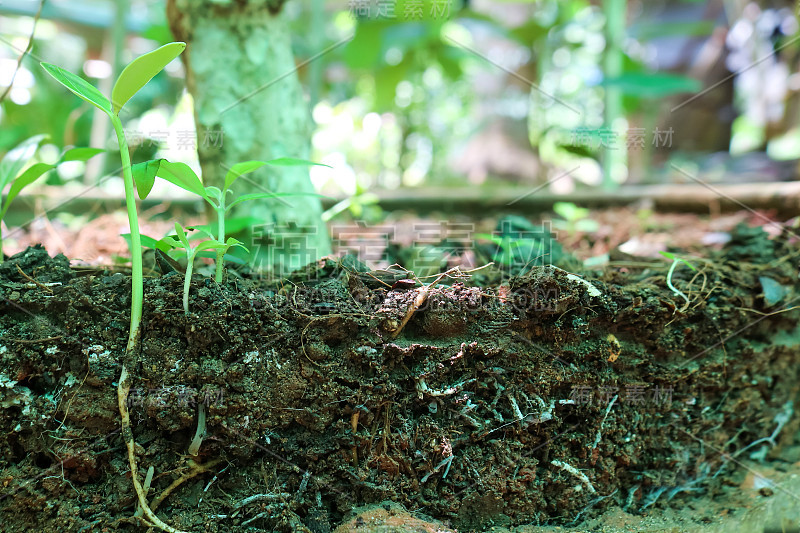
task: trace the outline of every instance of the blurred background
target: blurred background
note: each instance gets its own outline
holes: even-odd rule
[[[282,23],[287,25],[304,104],[313,120],[310,158],[331,166],[310,169],[314,189],[327,196],[322,217],[333,229],[334,252],[361,236],[337,238],[336,225],[378,232],[389,244],[389,255],[420,239],[419,224],[472,224],[471,235],[498,235],[503,222],[533,232],[522,220],[545,219],[583,261],[621,249],[633,255],[651,255],[670,246],[717,246],[736,223],[746,221],[763,225],[796,224],[798,162],[800,158],[800,37],[794,2],[729,0],[611,0],[604,2],[579,0],[489,1],[485,0],[355,1],[290,0],[282,6]],[[165,1],[107,0],[6,0],[0,4],[0,155],[36,133],[50,136],[37,157],[54,159],[65,145],[108,147],[104,157],[62,165],[14,205],[6,222],[10,253],[36,240],[88,262],[109,262],[124,252],[124,219],[112,213],[122,195],[118,180],[101,179],[120,171],[111,128],[103,116],[59,87],[37,64],[45,60],[79,73],[108,94],[115,76],[132,58],[172,40]],[[175,61],[131,102],[125,125],[135,162],[159,156],[188,163],[200,171],[197,149],[224,140],[196,129],[192,98],[185,88],[183,64]],[[200,218],[202,207],[173,188],[158,184],[144,212],[151,222],[144,230],[158,238],[168,231],[176,211]],[[449,225],[431,238],[439,247],[452,238]],[[379,263],[398,259],[381,254]]]

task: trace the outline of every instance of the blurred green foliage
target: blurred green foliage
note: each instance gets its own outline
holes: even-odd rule
[[[541,161],[541,179],[580,164],[579,181],[596,184],[603,152],[602,131],[618,117],[623,128],[643,127],[650,130],[668,115],[671,98],[696,94],[712,82],[687,73],[692,57],[684,57],[677,67],[661,68],[653,58],[666,50],[674,55],[691,54],[720,26],[732,31],[746,21],[755,35],[733,51],[753,62],[770,42],[777,52],[774,63],[789,63],[798,46],[785,39],[793,32],[783,12],[762,1],[756,15],[731,8],[720,18],[701,20],[707,2],[677,1],[656,5],[627,2],[621,75],[609,77],[603,71],[608,21],[621,15],[607,10],[609,3],[580,0],[540,0],[490,3],[461,0],[336,1],[294,0],[285,4],[283,16],[291,28],[299,75],[308,88],[317,127],[312,158],[335,166],[336,173],[311,172],[316,185],[329,193],[361,197],[327,216],[378,216],[365,193],[376,187],[464,184],[464,170],[454,164],[469,156],[470,143],[490,128],[498,117],[512,125],[505,130]],[[88,27],[42,19],[30,57],[22,61],[26,73],[14,84],[29,92],[29,101],[6,97],[0,117],[0,154],[32,135],[46,133],[56,146],[88,145],[98,137],[92,135],[93,114],[86,103],[65,98],[35,65],[35,58],[53,60],[101,85],[103,80],[86,76],[85,60],[107,60],[111,27]],[[738,112],[731,128],[735,150],[767,149],[770,154],[785,159],[800,156],[800,127],[790,113],[799,104],[786,102],[779,118],[755,116],[751,111],[781,102],[759,102],[759,90],[739,85],[734,110],[719,110],[719,114]],[[136,127],[147,110],[155,109],[170,123],[188,109],[175,110],[184,86],[180,71],[160,74],[130,103],[126,121]],[[163,1],[136,5],[137,17],[146,23],[127,35],[124,59],[171,40]],[[0,60],[15,60],[28,35],[30,18],[5,15],[7,21],[1,36],[13,45],[0,52]],[[134,162],[163,156],[164,143],[132,143]],[[611,87],[622,93],[621,116],[608,118],[605,94]],[[644,168],[651,166],[652,150],[650,146],[629,163]],[[114,5],[100,0],[78,0],[74,5]],[[585,142],[576,142],[575,131],[582,130]],[[64,179],[54,172],[47,182]],[[787,69],[782,84],[792,73]]]

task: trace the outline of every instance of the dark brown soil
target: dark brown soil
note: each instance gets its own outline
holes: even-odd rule
[[[780,237],[770,240],[759,230],[741,231],[725,250],[675,271],[672,282],[691,299],[688,305],[666,286],[668,263],[616,265],[603,271],[570,273],[547,265],[495,287],[469,287],[469,280],[446,280],[436,286],[395,339],[393,335],[422,289],[398,284],[396,290],[329,260],[306,270],[307,279],[279,284],[237,279],[220,285],[198,275],[192,283],[189,317],[182,311],[182,276],[176,273],[147,279],[141,349],[129,403],[142,473],[153,466],[152,499],[197,464],[214,466],[183,483],[163,501],[156,513],[172,526],[189,531],[329,531],[352,517],[353,508],[391,500],[421,518],[443,521],[461,532],[530,524],[571,524],[616,505],[633,514],[722,491],[738,461],[772,458],[799,428],[795,408],[800,390],[798,250]],[[146,530],[133,516],[136,506],[116,408],[116,387],[127,338],[131,279],[122,273],[72,270],[63,255],[50,259],[43,248],[30,248],[0,265],[0,512],[3,532]],[[202,410],[207,429],[197,458],[188,454]]]

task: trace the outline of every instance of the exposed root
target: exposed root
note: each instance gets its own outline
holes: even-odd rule
[[[189,470],[183,474],[169,485],[162,493],[151,502],[151,510],[155,511],[159,506],[172,492],[186,481],[196,476],[209,470],[224,460],[222,458],[218,458],[203,464],[199,464],[190,459],[189,462]]]
[[[169,533],[185,533],[167,524],[158,518],[148,505],[144,489],[138,477],[138,469],[135,452],[135,443],[130,421],[130,415],[127,406],[127,401],[130,389],[130,383],[129,376],[125,364],[123,362],[117,391],[118,397],[118,406],[121,417],[123,439],[125,440],[133,485],[145,520],[153,526]]]
[[[551,464],[568,472],[581,481],[581,482],[587,489],[591,493],[597,493],[587,476],[576,468],[562,461],[558,460],[552,460]]]

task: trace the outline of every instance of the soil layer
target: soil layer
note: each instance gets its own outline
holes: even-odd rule
[[[432,288],[399,281],[403,273],[364,272],[327,259],[282,283],[236,278],[219,285],[199,275],[192,280],[189,316],[182,310],[182,273],[146,278],[143,330],[129,403],[142,473],[153,467],[149,496],[160,500],[156,513],[169,524],[186,531],[327,531],[354,520],[353,509],[390,500],[423,520],[436,520],[462,532],[500,527],[577,523],[615,505],[635,514],[722,489],[739,461],[760,461],[775,455],[798,428],[800,317],[797,249],[780,238],[770,240],[761,230],[740,229],[726,249],[669,273],[669,262],[614,264],[601,271],[571,272],[543,265],[493,287],[476,287],[455,272]],[[131,278],[119,272],[71,269],[67,259],[34,246],[0,264],[0,511],[3,531],[144,530],[138,517],[116,409],[116,386],[127,339]]]

